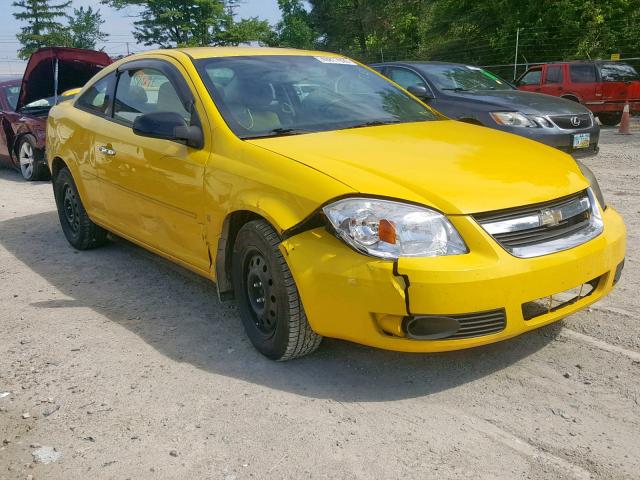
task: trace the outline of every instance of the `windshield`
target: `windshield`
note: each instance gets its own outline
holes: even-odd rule
[[[13,86],[4,87],[4,94],[8,104],[11,110],[15,110],[17,104],[18,98],[20,91],[20,87],[21,86],[17,85]]]
[[[241,138],[251,138],[297,134],[393,123],[416,122],[440,119],[438,115],[378,75],[348,59],[339,57],[289,56],[241,56],[196,60],[195,64],[213,99],[230,128]]]
[[[623,82],[635,80],[639,80],[640,78],[637,72],[631,65],[616,63],[607,63],[599,65],[602,81],[609,82]]]
[[[424,73],[432,83],[434,83],[439,90],[463,91],[486,90],[513,90],[512,86],[495,75],[479,67],[458,65],[427,65],[422,68]]]

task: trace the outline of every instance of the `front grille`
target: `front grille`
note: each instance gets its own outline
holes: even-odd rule
[[[549,117],[552,122],[558,127],[563,129],[572,130],[590,128],[592,125],[592,120],[590,114],[580,114],[578,115],[558,115]]]
[[[582,192],[551,201],[527,206],[474,215],[475,220],[506,250],[516,256],[525,258],[547,254],[573,247],[585,242],[597,235],[602,231],[601,219],[593,219],[593,200],[586,191]]]
[[[506,323],[506,316],[504,308],[496,310],[470,314],[458,315],[447,315],[457,320],[460,324],[460,329],[454,334],[446,338],[449,339],[460,339],[476,337],[493,334],[504,330]]]

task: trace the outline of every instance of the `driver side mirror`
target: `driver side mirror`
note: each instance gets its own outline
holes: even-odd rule
[[[422,100],[426,100],[433,99],[433,97],[425,86],[421,85],[412,85],[406,89],[413,95],[418,98]]]
[[[133,132],[137,135],[154,138],[176,141],[193,148],[203,148],[204,140],[201,127],[193,125],[188,125],[182,116],[175,112],[152,112],[154,113],[143,114],[135,119],[133,125]]]

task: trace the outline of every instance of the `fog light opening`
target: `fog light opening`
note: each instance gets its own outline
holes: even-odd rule
[[[446,338],[455,334],[460,328],[460,322],[454,318],[443,316],[418,316],[416,317],[406,317],[403,322],[403,330],[409,338],[420,340],[434,340]]]

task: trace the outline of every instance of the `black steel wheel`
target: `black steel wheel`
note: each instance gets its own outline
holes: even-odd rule
[[[57,207],[59,218],[63,232],[71,245],[77,249],[84,250],[98,247],[107,242],[107,231],[92,222],[87,213],[82,202],[75,183],[70,172],[67,168],[61,169],[53,180],[54,195]]]
[[[239,231],[234,244],[232,258],[232,271],[234,290],[245,331],[256,349],[269,358],[282,361],[304,356],[318,348],[322,338],[312,330],[307,320],[293,277],[283,256],[279,249],[280,239],[274,229],[265,220],[256,220],[247,223]]]

